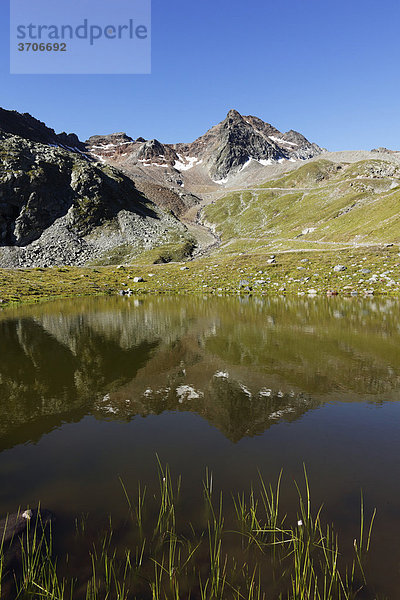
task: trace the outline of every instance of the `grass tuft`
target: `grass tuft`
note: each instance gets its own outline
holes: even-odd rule
[[[281,473],[275,486],[265,484],[261,475],[258,488],[251,487],[249,494],[232,495],[235,519],[231,520],[221,492],[216,489],[212,474],[207,470],[203,485],[204,515],[196,527],[182,520],[179,513],[180,477],[174,483],[168,465],[163,466],[158,458],[159,492],[145,501],[145,488],[138,487],[136,498],[130,499],[125,483],[121,483],[128,506],[127,530],[129,524],[131,544],[127,546],[118,542],[111,517],[106,528],[95,541],[90,541],[85,518],[77,520],[76,534],[80,548],[87,547],[86,562],[81,564],[79,572],[67,575],[68,557],[56,555],[54,548],[55,532],[39,518],[27,527],[26,533],[19,539],[11,541],[22,550],[19,569],[4,569],[8,549],[4,535],[0,545],[0,565],[1,581],[13,581],[12,589],[2,595],[5,600],[28,599],[66,600],[70,598],[86,600],[125,600],[137,598],[153,600],[178,600],[192,598],[203,600],[258,600],[272,598],[283,600],[353,600],[370,592],[367,581],[367,562],[375,513],[367,521],[362,496],[361,504],[360,533],[351,550],[352,557],[344,559],[334,527],[322,521],[322,507],[313,511],[307,472],[304,468],[304,486],[296,485],[298,496],[297,521],[293,522],[280,511]]]

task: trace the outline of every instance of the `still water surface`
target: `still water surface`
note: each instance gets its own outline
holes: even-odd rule
[[[327,521],[333,521],[343,538],[352,540],[357,534],[361,489],[368,509],[378,508],[373,537],[369,579],[377,593],[395,598],[400,596],[400,308],[397,300],[327,299],[115,298],[66,301],[0,312],[0,517],[22,506],[40,504],[55,512],[58,544],[67,543],[76,516],[88,512],[91,525],[112,514],[116,524],[127,512],[119,477],[134,491],[139,480],[151,489],[156,482],[156,455],[183,479],[183,503],[188,519],[193,519],[202,501],[201,490],[206,466],[212,471],[218,486],[228,494],[248,489],[261,471],[266,481],[275,481],[283,467],[283,503],[288,512],[295,497],[293,480],[302,481],[303,462],[307,468],[315,507],[323,503]]]

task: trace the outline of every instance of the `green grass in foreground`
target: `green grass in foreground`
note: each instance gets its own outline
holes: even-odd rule
[[[290,249],[282,242],[254,240],[246,252],[238,252],[239,248],[246,248],[246,244],[223,248],[212,256],[183,263],[153,264],[142,262],[119,268],[115,266],[101,267],[61,267],[6,270],[0,268],[0,307],[11,303],[32,302],[54,298],[116,294],[121,290],[131,289],[134,294],[207,294],[234,295],[250,291],[253,295],[288,294],[315,294],[324,295],[330,290],[344,295],[352,293],[365,294],[371,291],[376,294],[396,296],[400,294],[400,259],[398,246],[374,246],[314,249]],[[333,271],[335,265],[343,265],[347,268],[339,273]],[[276,255],[274,264],[268,263],[272,253]],[[138,283],[134,282],[134,277],[142,277],[145,281]]]
[[[22,547],[22,566],[20,572],[14,575],[5,573],[4,556],[7,549],[2,543],[0,550],[0,574],[8,587],[3,588],[3,597],[12,598],[60,600],[70,598],[125,600],[131,598],[158,600],[197,598],[201,600],[258,600],[262,598],[275,598],[281,600],[350,600],[369,593],[366,576],[366,568],[374,516],[366,523],[362,501],[359,534],[351,545],[349,562],[343,561],[337,536],[332,526],[322,522],[321,509],[314,512],[311,506],[310,492],[306,473],[303,493],[297,485],[298,497],[297,515],[288,518],[280,513],[280,476],[275,487],[266,485],[260,476],[258,490],[252,489],[248,496],[241,494],[233,496],[234,515],[228,526],[222,494],[215,493],[212,475],[207,472],[203,487],[203,510],[195,523],[187,523],[180,513],[181,478],[173,482],[169,469],[159,465],[159,492],[152,495],[139,486],[136,496],[133,500],[121,480],[128,504],[128,516],[123,530],[130,530],[132,543],[128,548],[114,544],[111,517],[108,528],[91,544],[87,542],[87,517],[76,521],[76,542],[80,549],[79,573],[66,576],[61,574],[69,560],[68,556],[55,556],[52,545],[56,531],[46,530],[39,524],[33,525],[23,539],[14,541]]]

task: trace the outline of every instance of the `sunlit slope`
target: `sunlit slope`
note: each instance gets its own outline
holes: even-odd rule
[[[338,164],[323,159],[306,164],[278,179],[271,180],[255,189],[231,192],[204,209],[204,218],[214,226],[224,242],[237,238],[261,238],[297,240],[305,242],[400,242],[400,166],[380,160],[368,160],[350,164]]]

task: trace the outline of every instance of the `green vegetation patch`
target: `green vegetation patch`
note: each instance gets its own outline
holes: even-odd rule
[[[400,242],[400,168],[383,161],[364,161],[351,165],[338,165],[325,160],[321,160],[307,164],[277,180],[268,181],[260,189],[232,192],[204,209],[204,218],[215,227],[223,242],[246,237],[294,240],[301,238],[304,242],[311,241],[353,242],[376,243]]]
[[[369,246],[332,248],[326,245],[321,248],[303,250],[295,249],[286,250],[283,242],[257,247],[257,241],[250,241],[254,248],[246,252],[220,252],[209,257],[190,261],[154,264],[154,254],[146,265],[142,258],[127,266],[69,267],[55,267],[43,269],[28,269],[0,270],[0,306],[18,302],[32,302],[52,298],[116,294],[129,291],[133,294],[196,294],[241,295],[312,294],[325,295],[329,292],[336,292],[343,295],[358,294],[377,294],[395,296],[400,294],[400,265],[399,246]],[[338,266],[343,266],[344,270],[334,270]],[[134,281],[139,277],[144,281]]]

